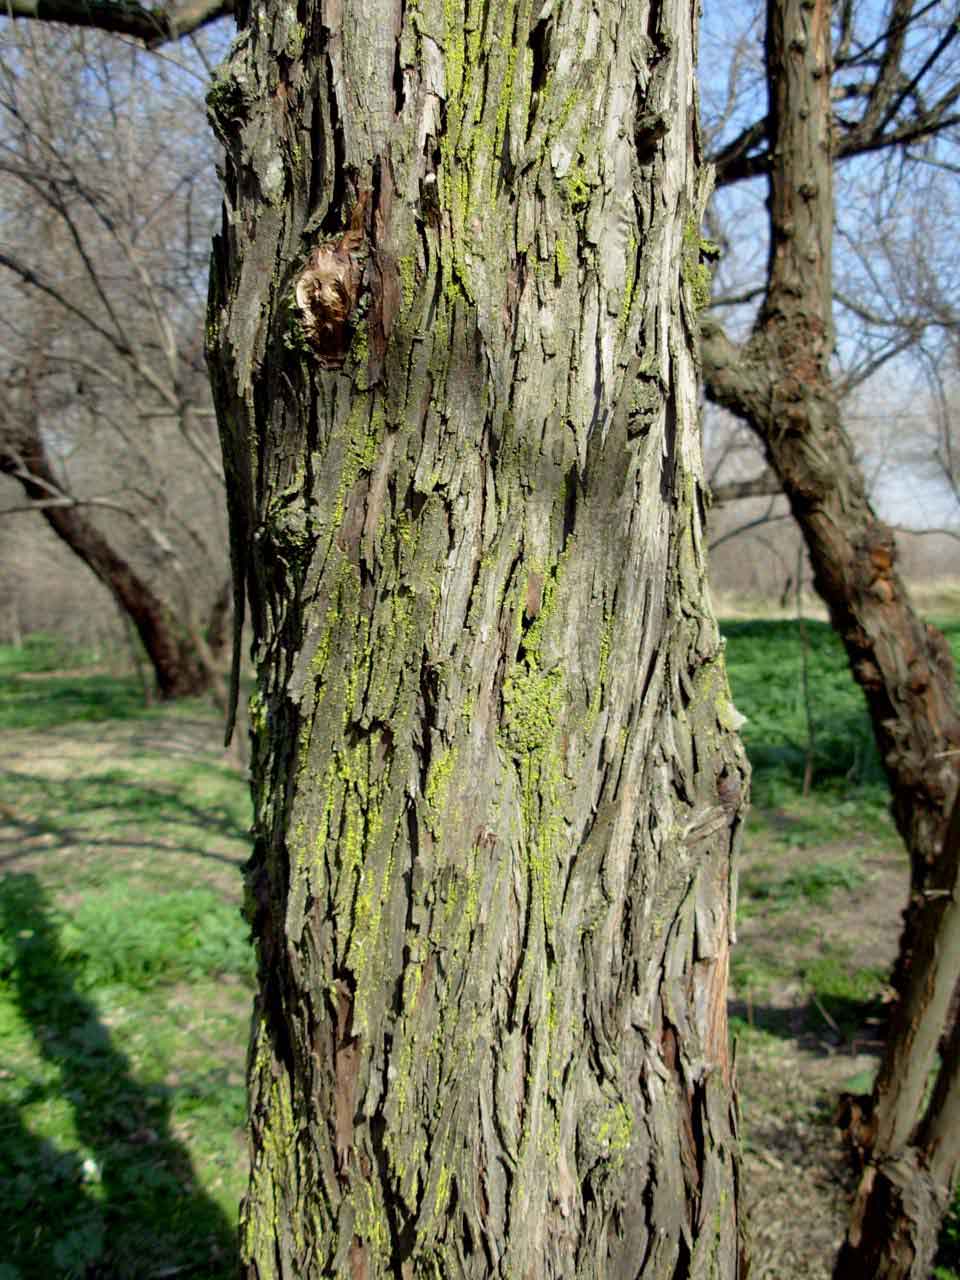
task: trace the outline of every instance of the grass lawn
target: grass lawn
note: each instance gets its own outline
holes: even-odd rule
[[[223,761],[216,715],[199,702],[145,711],[135,683],[95,672],[59,670],[47,644],[25,652],[0,649],[0,719],[6,747],[0,783],[0,1199],[0,1280],[33,1277],[233,1277],[237,1271],[235,1215],[246,1180],[244,1061],[253,983],[253,954],[239,910],[250,808],[244,776]]]
[[[236,1271],[235,1220],[246,1177],[243,1074],[253,977],[252,957],[239,907],[250,812],[246,781],[219,749],[220,720],[200,701],[146,709],[135,681],[98,673],[41,636],[20,650],[0,649],[0,722],[6,746],[0,780],[0,1175],[0,1280],[40,1277],[232,1277]],[[838,1090],[869,1088],[882,1030],[886,982],[907,883],[907,861],[887,815],[886,789],[862,703],[827,624],[733,620],[723,626],[734,699],[748,719],[743,732],[754,767],[753,802],[745,839],[731,1004],[744,1122],[747,1191],[754,1213],[754,1277],[827,1277],[852,1185],[829,1119]],[[937,1276],[960,1277],[960,1205],[945,1229]],[[960,623],[947,631],[960,657]]]

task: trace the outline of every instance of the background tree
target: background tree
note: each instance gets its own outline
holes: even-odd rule
[[[716,154],[720,183],[767,173],[769,221],[767,280],[757,318],[748,339],[736,347],[714,321],[705,326],[702,346],[707,393],[756,430],[805,538],[816,584],[864,691],[893,796],[893,814],[911,857],[911,894],[894,982],[898,991],[886,1052],[877,1078],[871,1118],[859,1137],[870,1154],[846,1243],[837,1262],[837,1276],[927,1276],[936,1244],[937,1228],[960,1162],[960,1125],[947,1123],[960,1109],[954,1065],[947,1061],[929,1107],[924,1111],[925,1088],[960,967],[949,901],[956,889],[956,839],[947,835],[957,792],[956,756],[960,746],[952,663],[942,637],[917,617],[896,566],[896,538],[867,502],[862,475],[843,425],[830,363],[835,338],[832,317],[833,161],[893,145],[904,146],[954,124],[960,77],[947,59],[959,31],[953,18],[922,54],[916,69],[909,63],[914,5],[908,0],[894,2],[879,40],[864,40],[853,4],[840,9],[836,54],[831,45],[831,6],[824,0],[769,0],[765,44],[768,113]],[[857,120],[837,119],[831,85],[833,67],[862,69],[869,77],[847,96],[864,104]]]
[[[1,505],[7,511],[38,510],[56,535],[99,577],[137,632],[152,663],[161,697],[197,692],[209,686],[226,639],[230,597],[222,504],[222,476],[200,335],[208,240],[215,194],[210,144],[184,69],[146,67],[143,53],[88,33],[65,44],[38,27],[6,27],[4,69],[0,78],[0,171],[4,176],[0,337],[6,367],[0,399],[0,469],[16,481],[28,502],[11,497]]]

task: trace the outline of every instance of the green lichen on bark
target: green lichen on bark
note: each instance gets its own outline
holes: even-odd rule
[[[711,298],[712,280],[712,269],[708,263],[719,256],[720,250],[717,244],[701,236],[698,221],[692,216],[684,223],[681,273],[688,288],[695,311],[699,312],[708,306]]]
[[[504,713],[502,740],[509,750],[520,756],[526,756],[546,749],[555,731],[557,715],[563,705],[564,695],[562,674],[557,670],[542,672],[533,662],[525,661],[506,678],[503,691]]]
[[[678,201],[661,208],[669,142],[680,158],[690,134],[689,96],[645,74],[659,61],[679,73],[690,44],[651,39],[641,18],[609,4],[561,6],[545,16],[528,0],[496,10],[475,0],[426,0],[372,12],[347,23],[331,5],[315,24],[308,0],[301,37],[271,4],[251,12],[232,56],[248,117],[223,131],[236,218],[222,247],[211,330],[218,345],[224,438],[242,487],[260,704],[255,726],[256,845],[250,872],[250,915],[259,941],[261,990],[251,1082],[255,1155],[242,1236],[246,1276],[469,1275],[537,1273],[594,1278],[649,1256],[666,1274],[695,1226],[688,1210],[730,1159],[723,1107],[691,1118],[704,1140],[702,1182],[688,1186],[678,1138],[695,1062],[723,1074],[692,989],[714,953],[694,931],[690,886],[730,861],[727,835],[688,852],[682,835],[708,806],[718,760],[735,758],[716,715],[693,764],[690,687],[711,627],[702,619],[694,374],[674,258],[693,169],[675,158]],[[337,229],[360,190],[371,190],[365,304],[341,370],[318,368],[290,334],[280,289],[322,228]],[[644,170],[629,132],[640,68],[647,109],[670,110],[675,130]],[[288,157],[304,147],[279,202],[258,184],[270,151]],[[292,48],[305,72],[278,86]],[[690,14],[670,13],[671,30],[690,32]],[[679,1026],[674,1060],[662,1047]]]

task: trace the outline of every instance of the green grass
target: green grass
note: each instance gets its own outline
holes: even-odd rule
[[[762,809],[798,804],[809,742],[802,674],[803,652],[800,627],[795,620],[722,621],[721,627],[726,643],[727,666],[735,704],[748,719],[741,732],[753,767],[753,802]],[[888,804],[885,780],[861,691],[852,680],[842,646],[828,623],[806,620],[803,625],[808,645],[808,683],[814,726],[813,784],[820,797],[833,802],[853,801],[851,809],[838,815],[872,823]],[[960,662],[960,621],[950,620],[939,624]],[[809,830],[811,842],[823,836],[833,817],[821,815],[821,830]]]
[[[866,876],[853,859],[846,858],[838,862],[818,861],[809,866],[799,868],[780,876],[771,864],[754,865],[741,879],[740,887],[743,900],[743,916],[761,910],[766,914],[777,913],[803,902],[816,906],[826,906],[836,892],[848,892],[866,882]]]
[[[22,646],[0,645],[0,677],[22,673],[37,674],[59,670],[65,667],[81,668],[95,665],[96,657],[90,650],[72,645],[62,637],[51,633],[37,632],[25,637]]]
[[[89,665],[90,655],[82,650],[71,650],[55,637],[39,634],[28,638],[22,647],[0,646],[0,729],[26,729],[41,730],[79,721],[99,721],[123,719],[149,714],[139,682],[131,676],[117,676],[93,671],[79,672],[75,669]]]
[[[957,1280],[960,1275],[960,1185],[958,1185],[950,1208],[945,1217],[941,1231],[937,1265],[934,1271],[934,1280]]]
[[[201,890],[145,900],[116,881],[100,893],[83,897],[74,913],[55,906],[34,873],[8,875],[0,885],[0,1034],[5,1069],[0,1074],[0,1201],[8,1209],[0,1223],[0,1255],[24,1277],[104,1275],[146,1277],[177,1265],[191,1265],[191,1274],[226,1278],[233,1266],[233,1217],[240,1186],[236,1133],[243,1121],[243,1076],[222,1059],[222,1035],[240,1032],[239,1011],[247,1005],[242,981],[250,982],[250,956],[239,914]],[[226,978],[233,978],[234,1001],[221,998]],[[191,1000],[178,989],[177,982],[191,982]]]
[[[212,713],[199,701],[146,709],[137,680],[76,670],[83,658],[49,637],[36,637],[21,651],[0,647],[0,729],[29,730],[58,744],[59,769],[10,745],[0,780],[0,818],[9,834],[0,856],[0,1120],[0,1280],[79,1276],[158,1277],[175,1273],[215,1280],[236,1274],[235,1211],[245,1183],[243,1066],[252,982],[251,952],[239,910],[239,863],[246,855],[250,802],[245,783],[213,750],[197,751],[195,742],[218,732]],[[865,883],[862,851],[871,841],[892,840],[886,788],[859,690],[851,682],[843,654],[826,624],[806,622],[815,723],[814,787],[810,797],[800,795],[808,741],[796,622],[727,622],[727,664],[755,775],[748,837],[767,851],[741,880],[744,916],[769,920],[772,939],[787,919],[794,948],[808,948],[801,970],[777,948],[733,951],[734,982],[761,997],[765,987],[797,979],[823,1032],[814,999],[843,1031],[876,1008],[884,975],[856,963],[853,952],[829,945],[811,954],[817,916]],[[789,1011],[770,1009],[740,1026],[743,1037],[770,1041],[795,1034]],[[938,1277],[950,1280],[960,1275],[960,1200],[944,1227]],[[955,650],[960,648],[960,623],[946,628]]]
[[[244,1060],[253,982],[252,951],[240,912],[240,863],[246,855],[250,808],[246,781],[218,753],[216,716],[199,701],[146,711],[137,682],[83,671],[49,675],[79,660],[43,639],[21,652],[0,649],[0,727],[32,730],[30,739],[9,734],[0,787],[0,1080],[0,1280],[103,1276],[143,1280],[176,1274],[218,1280],[237,1274],[236,1209],[246,1183]]]

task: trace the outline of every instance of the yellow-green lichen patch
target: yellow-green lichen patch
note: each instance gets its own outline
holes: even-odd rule
[[[383,1269],[389,1262],[391,1233],[385,1208],[379,1198],[380,1193],[368,1179],[354,1185],[351,1195],[354,1207],[354,1230],[358,1239],[374,1256],[372,1260],[375,1264],[373,1274],[383,1274]]]
[[[441,835],[442,814],[446,806],[447,789],[457,761],[458,752],[456,747],[450,747],[439,753],[431,763],[427,778],[424,797],[426,802],[425,821],[432,834],[439,839]]]
[[[712,242],[701,237],[697,221],[691,216],[684,225],[681,270],[682,277],[689,290],[691,302],[697,312],[703,309],[710,303],[712,280],[712,271],[707,260],[716,258],[719,254],[719,246]]]
[[[590,195],[590,186],[585,169],[580,164],[571,167],[564,180],[563,188],[571,208],[575,211],[581,210],[589,203]]]
[[[614,622],[613,614],[609,609],[605,609],[600,634],[597,675],[585,718],[584,727],[588,733],[592,730],[598,716],[603,695],[606,688]]]
[[[557,670],[543,672],[533,663],[526,662],[517,666],[505,681],[503,691],[504,713],[502,732],[503,743],[514,753],[523,755],[542,750],[548,745],[554,732],[557,716],[563,705],[564,685],[561,673]]]
[[[507,12],[503,14],[501,20],[502,42],[506,47],[506,63],[502,80],[496,119],[494,145],[494,154],[500,154],[512,103],[514,84],[514,78],[517,50],[517,44],[512,40],[514,3],[506,5]]]
[[[259,1152],[252,1169],[250,1185],[241,1213],[241,1237],[243,1256],[258,1263],[259,1275],[274,1276],[275,1242],[278,1222],[287,1194],[294,1195],[298,1176],[296,1153],[298,1130],[294,1115],[288,1077],[283,1072],[273,1078],[260,1112],[260,1135]],[[261,1022],[257,1030],[252,1078],[257,1077],[262,1087],[271,1076],[268,1052],[260,1053],[261,1043],[265,1045],[267,1034]]]
[[[606,1155],[614,1172],[622,1168],[625,1155],[629,1147],[633,1132],[634,1122],[632,1113],[626,1103],[618,1102],[599,1117],[594,1137],[597,1145],[602,1153]]]
[[[284,347],[293,352],[300,355],[313,355],[313,349],[308,340],[302,321],[301,313],[295,294],[291,291],[282,300],[282,339]]]
[[[397,264],[400,281],[403,310],[405,312],[409,311],[413,305],[416,294],[416,279],[415,264],[413,255],[398,257]]]
[[[358,391],[368,390],[369,330],[366,320],[362,320],[355,326],[349,349],[349,357],[354,366],[354,384]]]
[[[570,253],[566,242],[562,233],[557,236],[554,253],[554,258],[557,281],[561,283],[570,265]]]
[[[618,319],[618,340],[622,343],[628,328],[636,287],[638,262],[637,257],[637,241],[632,232],[628,238],[626,254],[626,271],[623,298]]]

